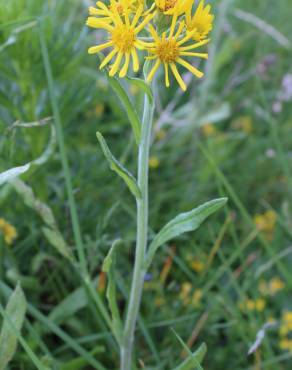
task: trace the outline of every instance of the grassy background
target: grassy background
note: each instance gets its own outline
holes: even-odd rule
[[[285,312],[292,311],[291,294],[292,284],[291,259],[292,221],[292,154],[291,81],[289,94],[282,87],[283,77],[291,72],[292,0],[259,0],[220,0],[212,2],[217,15],[206,76],[202,81],[192,79],[187,94],[181,94],[174,83],[169,90],[156,89],[157,111],[153,144],[150,189],[150,224],[152,233],[177,214],[215,197],[226,196],[230,199],[224,210],[212,216],[196,233],[186,234],[161,250],[155,260],[146,283],[136,345],[136,356],[147,369],[173,369],[185,355],[171,328],[194,348],[203,341],[209,346],[204,367],[211,370],[230,369],[291,369],[292,350],[284,350],[281,329]],[[84,26],[88,5],[81,1],[0,0],[0,171],[37,159],[47,146],[51,136],[50,124],[34,128],[12,127],[15,122],[33,122],[54,115],[39,38],[42,33],[49,53],[54,82],[53,86],[63,129],[87,263],[95,288],[92,295],[85,291],[76,268],[45,238],[43,231],[46,217],[40,217],[36,203],[32,206],[11,186],[0,187],[0,215],[16,227],[18,236],[12,246],[8,246],[0,236],[1,303],[7,300],[7,286],[13,287],[20,280],[30,306],[22,333],[27,342],[44,364],[53,369],[98,369],[95,359],[107,369],[118,369],[118,351],[96,302],[97,295],[102,298],[102,307],[106,305],[101,264],[113,240],[120,237],[123,241],[119,252],[117,277],[120,309],[124,308],[130,282],[135,234],[135,203],[125,187],[108,167],[97,144],[95,132],[101,130],[115,154],[134,173],[136,168],[136,149],[126,116],[118,100],[97,68],[97,60],[85,52],[97,36]],[[76,249],[70,218],[69,206],[59,151],[53,139],[51,156],[40,166],[35,166],[21,178],[34,192],[36,198],[51,208],[64,239],[74,253]],[[9,369],[34,369],[31,359],[20,346]],[[262,344],[255,354],[246,356],[260,329],[272,319],[275,323],[267,331]],[[275,225],[262,218],[265,230],[259,231],[254,221],[254,216],[265,214],[269,209],[276,218]],[[142,102],[142,92],[125,82],[126,89],[139,110]],[[277,292],[269,286],[270,279],[281,279],[281,288]],[[243,19],[246,13],[256,15],[256,26]],[[277,30],[290,39],[280,39]]]

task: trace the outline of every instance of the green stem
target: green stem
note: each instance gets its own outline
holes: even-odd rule
[[[51,102],[57,136],[58,145],[60,153],[61,161],[64,174],[69,204],[74,236],[76,243],[78,255],[78,258],[82,275],[87,276],[88,274],[83,244],[81,234],[77,210],[73,190],[72,180],[69,167],[69,163],[66,150],[64,136],[62,127],[60,114],[57,102],[54,86],[54,81],[47,46],[43,30],[43,26],[39,23],[39,33],[41,50],[48,84],[48,89]]]
[[[139,145],[138,166],[138,185],[140,188],[142,195],[140,199],[137,199],[137,236],[135,258],[134,269],[131,290],[125,325],[121,347],[121,351],[120,355],[121,359],[120,370],[131,370],[132,355],[132,351],[134,339],[134,334],[140,306],[145,272],[143,268],[147,243],[148,227],[148,177],[149,155],[150,147],[153,116],[153,106],[149,103],[149,98],[146,93],[144,101],[144,108],[142,124],[141,140]]]

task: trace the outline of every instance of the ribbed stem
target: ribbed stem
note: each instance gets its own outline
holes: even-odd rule
[[[138,182],[141,192],[141,198],[137,200],[137,235],[135,257],[134,269],[131,289],[122,343],[120,357],[121,362],[120,367],[121,370],[131,370],[132,354],[134,339],[134,334],[140,306],[143,287],[144,276],[145,272],[143,269],[144,259],[147,245],[148,225],[148,177],[149,155],[151,137],[153,114],[153,108],[149,101],[149,97],[145,94],[144,105],[144,109],[142,123],[141,141],[139,145],[138,168]]]

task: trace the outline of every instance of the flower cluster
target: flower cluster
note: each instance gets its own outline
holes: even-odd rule
[[[208,35],[212,29],[212,25],[214,16],[210,13],[211,5],[205,5],[204,0],[194,9],[194,0],[155,0],[151,6],[147,7],[146,0],[110,0],[109,4],[98,0],[95,7],[90,7],[86,25],[107,32],[107,41],[89,48],[89,53],[94,54],[103,51],[107,51],[101,63],[100,68],[107,66],[110,62],[109,75],[114,76],[118,73],[121,79],[127,75],[131,62],[133,71],[137,72],[140,66],[139,55],[141,50],[145,52],[144,59],[152,61],[152,66],[146,80],[150,82],[159,68],[163,66],[165,77],[165,86],[170,87],[169,71],[171,71],[182,89],[186,91],[186,85],[179,72],[178,66],[184,67],[200,79],[204,74],[185,59],[191,57],[207,59],[209,54],[202,52],[195,52],[196,49],[205,45],[209,42]]]

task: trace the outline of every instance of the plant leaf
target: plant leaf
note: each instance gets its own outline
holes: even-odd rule
[[[108,274],[108,283],[107,288],[106,295],[111,313],[112,317],[112,329],[118,343],[121,343],[122,333],[122,324],[116,297],[115,272],[114,274],[115,268],[115,260],[116,248],[120,241],[121,240],[115,240],[112,245],[103,263],[102,270]]]
[[[61,254],[72,262],[74,261],[73,256],[71,251],[67,245],[63,237],[60,232],[56,229],[51,229],[43,226],[42,230],[45,236],[51,245],[55,247],[60,254]]]
[[[142,90],[148,97],[150,104],[151,106],[153,102],[153,95],[150,86],[143,80],[138,78],[126,77],[126,78],[131,84],[136,86]]]
[[[205,343],[202,343],[198,349],[194,352],[189,354],[189,356],[177,367],[173,370],[195,370],[193,369],[199,370],[203,370],[203,369],[200,363],[202,362],[205,355],[207,351],[207,347]]]
[[[13,327],[11,325],[5,318],[0,335],[0,370],[4,370],[13,357],[16,350],[17,344],[17,335],[14,331],[20,331],[22,327],[25,315],[26,309],[26,300],[23,292],[19,284],[11,295],[8,301],[5,311],[7,315],[11,320]]]
[[[112,154],[105,140],[100,132],[97,132],[96,134],[104,154],[110,166],[110,169],[116,172],[124,181],[127,185],[129,189],[136,198],[141,198],[141,192],[133,175],[125,168],[123,166]]]
[[[4,172],[0,173],[0,185],[1,185],[11,180],[12,180],[25,172],[30,168],[30,164],[26,164],[26,165],[15,167]]]
[[[107,74],[107,78],[110,84],[110,85],[117,95],[122,103],[123,106],[126,112],[132,128],[135,138],[137,145],[139,145],[141,136],[141,122],[137,112],[124,89],[118,80],[114,77],[109,77]]]
[[[158,248],[163,244],[172,239],[182,234],[183,233],[196,230],[202,223],[206,218],[223,206],[227,202],[227,198],[220,198],[208,202],[188,212],[180,214],[164,226],[158,234],[154,238],[152,242],[149,247],[146,257],[146,269],[148,269]]]

